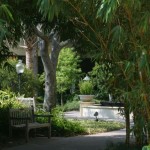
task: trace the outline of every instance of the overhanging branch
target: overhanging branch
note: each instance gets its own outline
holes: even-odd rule
[[[45,41],[46,40],[48,39],[48,36],[46,36],[35,27],[33,28],[36,35]]]
[[[71,47],[72,45],[72,44],[70,40],[65,40],[67,41],[62,41],[60,44],[60,49],[64,48],[65,47]]]

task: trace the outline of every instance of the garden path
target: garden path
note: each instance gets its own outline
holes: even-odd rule
[[[49,149],[54,150],[105,150],[106,147],[110,145],[109,144],[113,142],[113,143],[124,142],[125,140],[125,129],[120,130],[111,132],[96,134],[92,135],[88,135],[71,137],[60,137],[53,137],[50,139],[49,139],[45,137],[31,138],[30,139],[29,143],[9,148],[4,148],[4,150],[51,150]]]

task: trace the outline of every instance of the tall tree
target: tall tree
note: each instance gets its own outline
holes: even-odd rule
[[[45,90],[44,103],[43,105],[44,109],[49,110],[49,107],[53,107],[56,106],[56,69],[58,61],[58,57],[61,49],[65,47],[69,44],[69,40],[64,41],[60,41],[60,39],[57,33],[51,32],[51,34],[50,35],[46,35],[41,32],[36,28],[35,27],[35,31],[38,36],[42,39],[40,49],[41,58],[43,63],[45,74]]]
[[[79,68],[79,61],[80,63],[79,55],[77,55],[76,51],[72,48],[64,48],[60,53],[58,61],[56,76],[57,82],[57,92],[61,94],[61,105],[63,105],[64,104],[63,95],[67,90],[69,90],[72,92],[74,91],[72,89],[72,91],[70,90],[74,87],[77,79],[79,78],[79,74],[81,73],[81,68]]]
[[[57,28],[55,31],[58,30],[60,31],[59,34],[63,31],[65,27],[61,28],[58,28],[60,22],[67,22],[61,18],[56,18],[57,14],[57,11],[55,3],[51,2],[49,3],[48,1],[48,7],[50,8],[51,16],[47,17],[41,14],[42,11],[39,12],[38,10],[42,10],[41,9],[43,2],[38,2],[37,6],[37,1],[33,0],[33,1],[26,0],[22,0],[20,1],[10,1],[8,2],[6,1],[13,11],[14,14],[16,14],[14,23],[14,27],[18,30],[15,30],[15,34],[20,38],[23,37],[27,44],[27,56],[31,56],[32,55],[33,47],[35,40],[31,39],[34,35],[40,36],[43,40],[41,48],[41,56],[46,75],[45,88],[45,96],[44,105],[48,110],[48,106],[51,100],[52,107],[53,106],[55,106],[55,94],[56,78],[56,71],[55,73],[58,58],[59,52],[63,47],[67,45],[68,41],[68,39],[66,42],[66,38],[62,38],[60,39],[55,33],[55,37],[54,38],[51,34],[51,37],[47,36],[54,27]],[[33,29],[38,25],[42,26],[43,35],[38,31]],[[49,44],[52,48],[48,53],[48,50]],[[28,62],[32,62],[30,58]],[[11,42],[15,39],[11,40],[9,41]],[[48,59],[49,55],[50,53],[50,59],[49,57]],[[17,28],[15,27],[20,26]],[[17,33],[22,33],[20,34]],[[65,41],[63,42],[60,41]]]

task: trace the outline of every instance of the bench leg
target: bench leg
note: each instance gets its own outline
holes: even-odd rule
[[[34,137],[36,137],[36,129],[34,129]]]
[[[51,126],[49,126],[48,129],[48,138],[51,138]]]
[[[13,128],[9,127],[9,137],[12,137],[12,129]]]
[[[25,132],[26,142],[26,144],[29,140],[29,130],[26,128]]]

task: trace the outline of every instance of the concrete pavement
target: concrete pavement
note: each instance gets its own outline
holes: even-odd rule
[[[17,146],[10,148],[4,148],[4,150],[51,150],[49,149],[54,150],[105,150],[109,143],[114,142],[112,143],[124,142],[125,140],[125,130],[123,129],[121,130],[111,132],[96,134],[92,135],[88,135],[71,137],[60,137],[62,138],[55,137],[50,138],[52,139],[45,138],[47,137],[42,137],[30,138],[30,139],[29,143]]]

